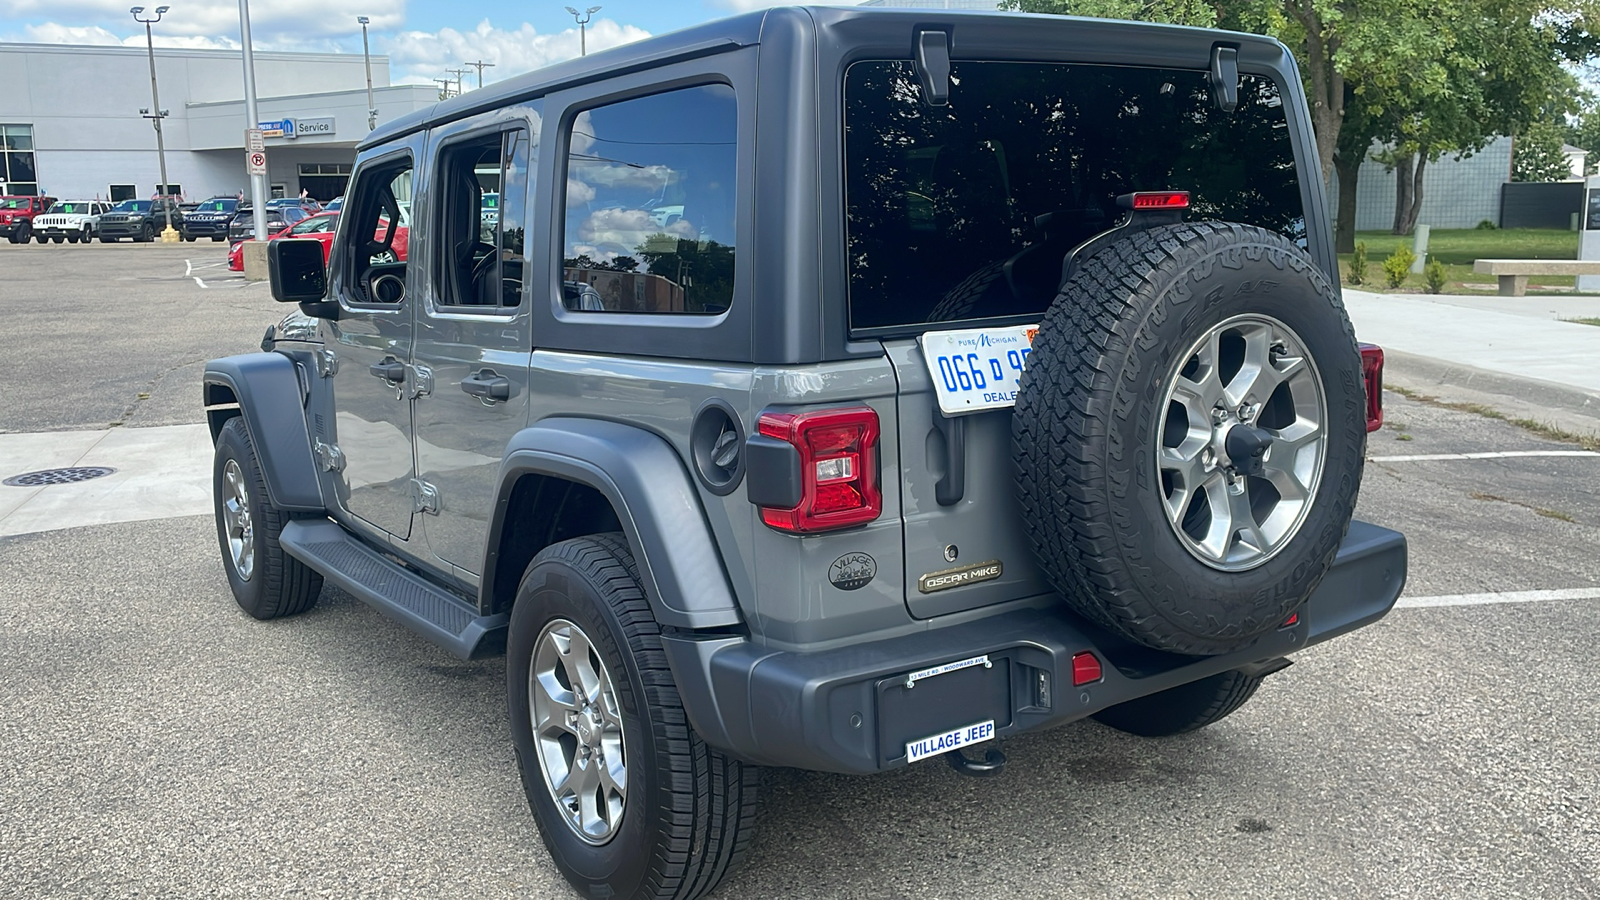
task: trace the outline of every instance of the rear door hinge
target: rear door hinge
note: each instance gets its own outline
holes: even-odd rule
[[[408,381],[410,397],[414,399],[424,396],[431,395],[434,385],[434,377],[431,368],[425,365],[417,364],[410,365],[412,376]]]
[[[411,483],[413,506],[413,513],[424,513],[437,515],[439,511],[439,500],[437,487],[421,479],[412,479]]]
[[[345,468],[346,462],[344,455],[337,445],[325,442],[317,438],[314,442],[314,453],[318,463],[324,471],[340,472]]]
[[[1213,101],[1216,107],[1223,112],[1231,113],[1238,107],[1240,80],[1237,63],[1238,51],[1236,47],[1216,43],[1212,48],[1208,76]]]

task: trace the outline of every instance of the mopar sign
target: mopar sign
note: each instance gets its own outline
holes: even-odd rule
[[[264,138],[280,138],[293,140],[299,137],[331,136],[336,133],[335,118],[330,116],[309,118],[288,118],[257,123]]]

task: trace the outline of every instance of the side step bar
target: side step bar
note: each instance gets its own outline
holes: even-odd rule
[[[504,647],[504,633],[510,617],[505,613],[482,617],[474,606],[376,552],[333,521],[294,520],[285,525],[279,539],[283,548],[292,556],[321,573],[323,577],[462,660],[498,652]]]

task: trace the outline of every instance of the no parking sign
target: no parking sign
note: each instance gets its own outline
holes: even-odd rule
[[[246,155],[248,174],[252,176],[267,174],[266,156],[264,150],[258,150],[254,151],[248,151]]]

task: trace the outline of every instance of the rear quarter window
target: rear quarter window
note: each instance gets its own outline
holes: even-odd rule
[[[1239,221],[1279,231],[1304,246],[1304,211],[1291,141],[1277,84],[1263,76],[1241,75],[1240,105],[1232,114],[1215,110],[1203,72],[1115,66],[996,62],[954,62],[948,106],[924,106],[913,66],[904,61],[864,61],[850,66],[845,83],[846,202],[851,329],[902,328],[954,320],[1041,315],[1056,295],[1062,258],[1073,246],[1118,223],[1117,195],[1140,190],[1187,190],[1192,196],[1189,218]]]

